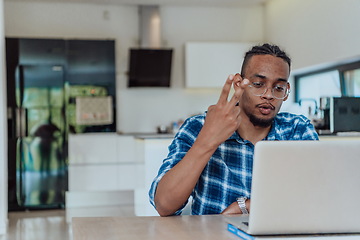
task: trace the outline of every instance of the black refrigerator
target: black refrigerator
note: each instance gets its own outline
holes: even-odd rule
[[[104,125],[77,125],[75,119],[76,98],[83,97],[111,96],[113,100],[114,113],[116,108],[115,99],[115,70],[114,41],[88,40],[38,39],[28,39],[6,38],[8,129],[8,211],[65,208],[65,193],[68,188],[67,168],[68,164],[68,136],[70,132],[76,134],[88,132],[116,132],[115,117],[111,123]]]

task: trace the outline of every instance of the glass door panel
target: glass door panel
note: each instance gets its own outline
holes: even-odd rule
[[[66,133],[65,129],[66,123],[64,116],[64,76],[62,66],[32,65],[19,66],[19,78],[17,90],[17,102],[20,103],[19,110],[19,129],[20,135],[17,146],[18,152],[17,174],[19,185],[18,199],[21,206],[39,208],[64,205],[64,194],[67,188],[66,163],[66,154],[65,149]]]

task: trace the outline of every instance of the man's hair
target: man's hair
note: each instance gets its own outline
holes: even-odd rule
[[[282,59],[289,65],[289,70],[291,65],[291,60],[289,56],[282,50],[277,46],[266,43],[265,44],[252,47],[249,51],[245,53],[245,55],[241,70],[241,75],[244,76],[247,65],[252,56],[257,55],[270,55],[281,58]]]

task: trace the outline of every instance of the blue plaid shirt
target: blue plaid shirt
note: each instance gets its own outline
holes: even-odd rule
[[[249,140],[243,140],[239,134],[235,131],[231,137],[219,146],[204,169],[196,185],[191,194],[193,199],[192,206],[192,215],[219,214],[232,203],[235,202],[237,197],[244,196],[250,199],[254,146]],[[169,147],[169,152],[152,184],[149,192],[150,202],[154,206],[154,197],[157,185],[161,178],[184,157],[195,141],[204,123],[206,114],[191,117],[185,121]],[[270,131],[265,140],[318,140],[318,136],[313,126],[307,118],[301,115],[296,115],[289,113],[279,113],[275,118]],[[181,207],[174,215],[179,215],[182,211]]]

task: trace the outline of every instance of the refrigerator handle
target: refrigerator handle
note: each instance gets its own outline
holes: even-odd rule
[[[18,138],[23,137],[27,137],[28,135],[27,118],[27,112],[28,112],[26,108],[16,108],[16,120],[17,118],[16,125],[16,137]]]
[[[24,207],[24,178],[23,169],[24,171],[23,164],[23,160],[20,153],[22,148],[23,148],[23,142],[22,138],[18,138],[17,142],[16,143],[16,149],[17,153],[16,162],[16,168],[19,170],[16,170],[20,173],[16,176],[16,199],[18,206]]]
[[[16,104],[17,106],[15,110],[16,117],[15,119],[16,131],[15,133],[17,138],[26,137],[27,133],[27,111],[26,109],[22,107],[22,104],[24,96],[24,66],[20,65],[19,64],[16,68],[16,72],[15,77],[16,83],[15,85],[18,90],[17,92],[16,90]]]
[[[18,138],[21,137],[21,108],[16,108],[15,110],[16,118],[15,116],[16,122],[15,120],[16,124],[16,133],[15,131],[16,136],[14,137]]]
[[[24,137],[28,137],[28,109],[24,108],[22,108],[23,110],[22,124],[23,134],[22,136]]]

